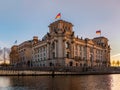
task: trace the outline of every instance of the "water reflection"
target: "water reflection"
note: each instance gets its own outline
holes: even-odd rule
[[[0,90],[119,90],[120,86],[120,78],[119,80],[120,76],[120,75],[86,75],[82,76],[56,76],[53,78],[50,76],[20,76],[19,77],[17,76],[0,77]]]
[[[9,77],[0,77],[0,87],[8,87],[12,85],[10,85],[10,81]]]
[[[111,89],[114,90],[119,90],[120,88],[120,75],[116,74],[117,75],[111,75],[112,79],[111,80],[112,84],[111,82]]]

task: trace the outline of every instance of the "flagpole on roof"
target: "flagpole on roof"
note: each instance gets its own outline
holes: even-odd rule
[[[100,38],[101,36],[101,29],[100,31]]]
[[[60,11],[60,19],[61,21],[61,16],[62,16]]]
[[[17,44],[17,40],[13,43],[16,45]]]

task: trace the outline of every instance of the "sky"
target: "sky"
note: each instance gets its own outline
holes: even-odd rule
[[[96,32],[97,30],[101,30],[101,36],[107,37],[109,39],[109,43],[111,47],[111,59],[120,60],[120,10],[120,0],[0,0],[0,48],[6,47],[9,48],[16,43],[14,43],[17,39],[17,44],[19,44],[23,42],[24,41],[29,40],[33,38],[33,36],[38,36],[40,40],[48,31],[49,33],[49,27],[48,29],[49,24],[55,21],[55,16],[59,13],[61,13],[61,17],[62,19],[72,23],[74,26],[75,35],[78,35],[79,37],[88,38],[93,39],[91,38],[97,37]]]

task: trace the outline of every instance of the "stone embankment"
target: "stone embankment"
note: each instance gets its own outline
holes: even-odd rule
[[[88,69],[85,68],[81,70],[77,68],[77,69],[74,68],[73,70],[71,69],[64,70],[64,69],[57,70],[52,68],[53,69],[48,70],[44,69],[46,70],[31,69],[33,70],[29,69],[0,69],[0,76],[24,76],[28,75],[33,76],[48,75],[93,75],[108,74],[120,74],[120,68],[113,67],[115,68],[96,68],[92,69],[94,68],[90,69],[92,68],[86,68]]]

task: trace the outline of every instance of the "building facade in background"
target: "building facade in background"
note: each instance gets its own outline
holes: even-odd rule
[[[33,39],[34,40],[29,40],[22,43],[18,45],[14,45],[11,49],[10,56],[10,64],[12,65],[25,67],[28,66],[32,66],[32,46],[36,43],[38,42],[38,37],[34,36]]]
[[[17,50],[19,58],[17,61],[16,59],[12,60],[13,59],[12,57],[16,54],[12,53],[14,51],[11,47],[11,51],[12,55],[10,53],[11,61],[10,59],[11,63],[15,60],[15,62],[18,61],[17,63],[24,65],[33,66],[33,67],[46,66],[72,66],[91,67],[106,67],[110,66],[110,47],[108,44],[108,39],[104,37],[96,37],[92,39],[84,38],[86,39],[80,38],[75,36],[73,29],[73,24],[69,22],[63,20],[59,20],[54,22],[49,25],[49,32],[41,39],[43,40],[38,40],[38,37],[34,37],[32,41],[28,41],[21,44],[17,46],[18,48]]]
[[[9,55],[10,59],[10,64],[12,65],[16,65],[19,61],[18,46],[16,45],[15,45],[11,47],[11,51]]]

